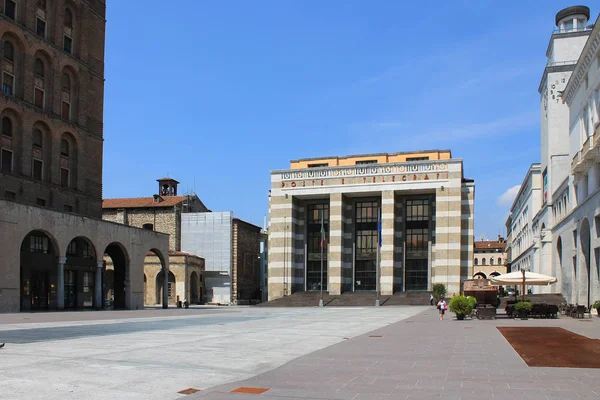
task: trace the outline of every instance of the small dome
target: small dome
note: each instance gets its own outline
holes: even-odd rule
[[[580,5],[578,6],[572,6],[564,9],[560,11],[556,14],[555,22],[557,26],[561,20],[567,17],[577,15],[585,15],[588,21],[590,17],[590,11],[589,7]]]

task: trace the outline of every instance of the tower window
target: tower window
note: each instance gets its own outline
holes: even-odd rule
[[[65,139],[61,139],[61,156],[68,157],[69,157],[69,144],[67,140]]]
[[[9,137],[12,137],[12,122],[10,118],[8,117],[3,117],[2,120],[2,134]]]
[[[64,21],[65,26],[69,28],[73,28],[73,15],[70,9],[66,8],[65,10]]]
[[[33,171],[32,175],[35,180],[42,181],[43,179],[43,161],[38,159],[33,158]]]
[[[39,17],[37,17],[36,20],[36,34],[41,37],[44,38],[46,37],[46,21]]]
[[[15,1],[13,0],[5,0],[5,3],[4,12],[6,16],[12,19],[16,19],[17,6]]]
[[[66,35],[64,35],[63,41],[63,45],[64,51],[70,54],[72,54],[72,38]]]
[[[154,229],[153,224],[149,223],[145,224],[143,224],[143,229],[148,230],[149,230],[153,231]]]
[[[61,110],[61,117],[66,120],[70,120],[71,118],[71,114],[70,103],[65,101],[62,101]]]
[[[4,70],[2,77],[2,92],[7,95],[12,96],[14,93],[14,76],[5,71]]]
[[[4,44],[4,55],[3,53],[4,59],[5,59],[9,61],[14,62],[14,48],[13,44],[9,41],[5,41]]]
[[[2,148],[0,153],[2,172],[7,173],[11,173],[13,169],[13,152],[7,149]]]
[[[61,175],[60,177],[61,181],[61,187],[66,188],[68,188],[70,185],[70,173],[69,169],[61,167],[60,171]]]
[[[70,77],[67,73],[63,73],[62,78],[62,89],[65,91],[70,92],[71,88],[71,82]]]
[[[44,76],[44,64],[41,59],[37,58],[36,59],[34,65],[34,73],[39,77],[43,78]]]
[[[40,108],[44,108],[45,101],[44,96],[45,98],[45,93],[43,89],[36,87],[35,86],[34,93],[34,105]]]

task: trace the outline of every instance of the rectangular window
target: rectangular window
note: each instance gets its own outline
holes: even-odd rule
[[[572,234],[573,240],[573,246],[576,250],[578,246],[576,245],[578,244],[577,237],[577,230],[573,230]]]
[[[66,188],[70,187],[70,176],[69,169],[63,168],[61,168],[61,187]]]
[[[355,164],[358,165],[376,164],[377,164],[377,160],[362,160],[360,161],[356,161]]]
[[[63,44],[64,51],[70,54],[72,54],[72,38],[66,35],[64,35]]]
[[[0,154],[1,162],[2,172],[8,173],[12,173],[13,169],[13,152],[7,149],[2,149]]]
[[[34,90],[34,105],[40,108],[44,108],[44,90],[37,87]]]
[[[583,77],[583,81],[584,89],[587,90],[588,88],[588,74],[585,74],[584,79]]]
[[[16,193],[11,191],[5,191],[5,198],[8,200],[16,200]]]
[[[40,253],[47,254],[48,252],[48,239],[47,237],[39,236],[31,236],[30,239],[30,251],[34,253]]]
[[[427,157],[407,157],[406,160],[407,162],[420,161],[425,161],[429,160],[429,159],[428,155]]]
[[[14,76],[6,72],[3,72],[2,87],[2,92],[7,95],[14,95]]]
[[[16,7],[17,9],[16,2],[13,0],[5,0],[5,7],[4,12],[6,16],[12,19],[16,19]]]
[[[77,242],[74,240],[72,240],[69,244],[67,248],[67,253],[65,254],[72,256],[76,256],[77,254]]]
[[[71,119],[70,110],[70,103],[66,102],[67,101],[62,101],[61,114],[62,118],[66,120],[70,120]]]
[[[36,200],[36,204],[39,206],[46,206],[46,200],[41,198],[37,198]]]
[[[33,179],[41,181],[42,179],[43,181],[43,160],[33,159],[32,171],[32,175]]]
[[[328,163],[320,163],[318,164],[308,164],[308,168],[314,168],[327,167],[329,166]]]
[[[45,39],[46,35],[46,21],[42,19],[39,17],[37,17],[36,20],[36,31],[37,35]]]
[[[70,205],[64,205],[64,211],[67,212],[71,212],[73,211],[73,207]]]

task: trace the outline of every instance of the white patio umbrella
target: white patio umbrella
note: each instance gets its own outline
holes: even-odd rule
[[[525,285],[537,285],[544,286],[555,283],[557,282],[557,278],[524,270],[518,271],[500,275],[490,278],[490,282],[493,284],[514,285],[522,284],[522,297],[524,301]]]

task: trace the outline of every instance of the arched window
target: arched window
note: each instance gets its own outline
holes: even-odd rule
[[[32,139],[33,145],[32,154],[33,152],[32,165],[32,175],[33,179],[41,181],[44,179],[44,175],[43,142],[43,134],[41,130],[36,128],[34,129]]]
[[[2,134],[6,136],[12,137],[12,133],[13,127],[12,120],[8,117],[3,117],[2,120]]]
[[[9,61],[14,62],[14,48],[13,44],[10,41],[6,40],[4,42],[4,48],[3,53],[4,59],[8,60]]]
[[[502,264],[502,261],[500,257],[497,259],[497,264],[500,265]]]
[[[490,265],[494,265],[494,260],[492,256],[490,259]]]
[[[69,157],[69,144],[67,140],[63,138],[62,140],[61,138],[61,156],[68,157]]]
[[[66,7],[64,17],[64,22],[65,26],[69,28],[73,28],[73,15],[70,9]]]
[[[40,76],[38,77],[44,78],[44,64],[42,60],[38,58],[36,58],[34,65],[34,71],[35,75]]]
[[[68,75],[65,71],[62,76],[62,89],[65,91],[70,92],[71,88],[71,80],[69,74]]]
[[[486,258],[483,258],[482,261],[482,265],[486,265]]]
[[[478,265],[479,260],[477,259],[479,258],[475,258],[474,261],[474,265]]]

